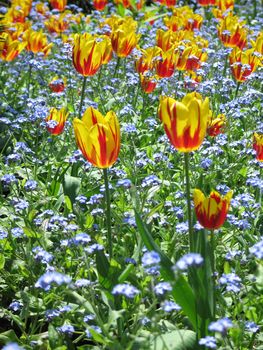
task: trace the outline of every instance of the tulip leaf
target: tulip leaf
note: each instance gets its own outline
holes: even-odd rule
[[[175,331],[168,332],[159,336],[156,337],[152,343],[150,350],[151,349],[159,349],[180,350],[192,350],[196,349],[196,336],[195,332],[188,330],[173,330]]]
[[[70,200],[72,205],[74,204],[80,188],[81,182],[80,178],[71,176],[69,175],[65,175],[63,183],[63,187],[64,195],[69,197]]]
[[[158,253],[161,259],[161,274],[164,279],[168,281],[173,282],[173,287],[172,294],[175,300],[181,307],[186,316],[187,316],[195,329],[197,328],[196,320],[195,307],[195,298],[192,289],[189,284],[184,277],[185,276],[180,276],[175,280],[174,274],[172,270],[172,266],[173,264],[169,258],[164,254],[154,240],[148,228],[142,220],[138,212],[134,208],[136,222],[139,232],[146,247],[150,251],[154,251]]]

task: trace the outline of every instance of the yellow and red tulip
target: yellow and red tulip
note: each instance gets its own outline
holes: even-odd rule
[[[176,64],[176,68],[179,70],[195,71],[201,67],[202,62],[205,62],[207,59],[207,52],[200,48],[194,44],[185,47],[182,49],[181,47],[176,49],[176,52],[178,52],[178,58]]]
[[[209,118],[209,120],[207,128],[207,134],[212,137],[214,137],[224,132],[224,129],[226,125],[226,118],[224,114],[219,114],[217,117],[213,118]]]
[[[155,67],[157,75],[161,78],[167,78],[172,76],[174,72],[176,63],[178,58],[178,56],[173,47],[171,49],[165,52],[161,50],[159,55],[156,61]]]
[[[50,33],[61,33],[68,29],[69,25],[69,18],[68,18],[66,13],[64,13],[58,16],[56,15],[52,15],[48,20],[44,22],[45,26],[46,26]]]
[[[209,106],[209,101],[208,97],[203,100],[201,95],[195,92],[186,95],[181,101],[177,101],[171,97],[161,96],[158,112],[160,118],[164,126],[165,131],[172,145],[178,150],[182,152],[190,152],[199,148],[203,141],[206,134],[208,118],[211,113]]]
[[[230,14],[222,19],[220,21],[218,28],[218,35],[223,44],[227,47],[232,47],[230,48],[238,47],[242,49],[246,46],[247,40],[247,31],[245,27],[242,26],[246,23],[240,21],[237,16],[233,16],[230,12]]]
[[[112,31],[111,38],[112,47],[114,51],[117,55],[119,57],[127,57],[136,46],[139,40],[140,36],[140,35],[135,34],[137,33],[131,29],[127,24],[123,23],[122,25]]]
[[[29,30],[26,30],[23,36],[23,41],[26,42],[26,50],[34,53],[43,52],[45,56],[48,55],[53,45],[52,43],[48,44],[47,38],[45,34],[41,31],[37,32],[31,29],[27,29]]]
[[[262,56],[263,54],[263,32],[262,32],[260,33],[259,33],[255,41],[251,40],[252,48],[253,46],[254,51],[260,53]]]
[[[230,207],[230,204],[233,192],[229,191],[225,196],[221,196],[218,192],[214,191],[210,193],[209,197],[205,197],[205,195],[199,189],[195,189],[193,193],[194,204],[196,216],[199,222],[204,228],[212,230],[217,229],[223,225]]]
[[[99,38],[88,33],[81,34],[75,34],[74,39],[73,51],[72,55],[73,61],[74,66],[77,71],[84,76],[93,76],[98,70],[102,64],[104,54],[107,46],[102,38]]]
[[[135,68],[138,73],[143,73],[149,70],[152,70],[154,67],[156,59],[159,55],[162,50],[159,47],[155,46],[154,47],[150,47],[145,49],[141,49],[141,55],[135,62]]]
[[[64,11],[65,8],[67,4],[67,0],[49,0],[50,4],[52,8],[57,10],[60,11]]]
[[[140,80],[141,86],[143,91],[148,94],[153,92],[156,87],[157,83],[157,81],[158,77],[156,76],[149,75],[148,72],[145,72],[145,74],[140,74]]]
[[[25,47],[27,43],[21,43],[21,42],[17,40],[13,40],[10,34],[6,33],[2,33],[0,36],[0,59],[8,62],[14,60]]]
[[[53,135],[58,135],[62,133],[64,129],[66,120],[68,116],[69,113],[67,112],[65,108],[58,110],[56,108],[52,108],[49,113],[48,117],[46,118],[47,126],[47,131]]]
[[[205,7],[208,6],[215,5],[216,1],[217,0],[197,0],[198,4]]]
[[[57,93],[63,92],[65,88],[65,80],[67,79],[62,79],[57,76],[56,76],[50,81],[49,85],[50,89],[54,92]]]
[[[233,9],[234,7],[234,0],[216,0],[215,3],[215,4],[219,9],[220,11],[224,12],[229,9]]]
[[[90,106],[85,112],[81,120],[77,118],[74,118],[73,125],[77,144],[86,160],[87,160],[93,165],[100,168],[108,168],[116,162],[120,149],[120,129],[117,117],[113,111],[108,112],[105,117],[97,110]]]
[[[263,134],[255,133],[254,132],[253,139],[253,148],[256,152],[256,157],[259,161],[263,162]]]
[[[93,0],[93,4],[94,8],[98,11],[100,11],[104,10],[104,9],[108,2],[107,0]]]
[[[242,51],[238,48],[234,48],[229,56],[230,66],[232,73],[234,77],[238,82],[242,82],[246,81],[249,76],[255,71],[260,64],[261,61],[258,55],[254,53],[254,49],[249,49],[245,51]]]
[[[188,16],[185,21],[184,28],[185,30],[189,30],[193,31],[195,29],[200,29],[201,26],[203,22],[203,17],[201,15],[197,14],[193,14],[189,16]]]

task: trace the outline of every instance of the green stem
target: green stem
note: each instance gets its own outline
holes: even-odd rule
[[[237,85],[235,93],[235,97],[234,98],[236,99],[238,94],[241,83],[239,82],[237,82]]]
[[[106,208],[106,212],[107,228],[107,235],[108,243],[109,257],[111,261],[112,255],[112,241],[111,222],[111,217],[110,198],[109,184],[108,177],[108,170],[106,167],[103,171],[105,187]]]
[[[116,74],[119,67],[121,58],[119,57],[117,57],[117,62],[115,68],[114,73],[113,77],[114,75],[114,78],[116,78]]]
[[[191,208],[191,204],[190,189],[190,185],[189,166],[189,153],[185,151],[184,156],[185,168],[186,186],[187,205],[188,217],[188,221],[189,239],[189,248],[190,252],[193,252],[193,236],[192,227]]]
[[[31,80],[32,70],[32,66],[29,62],[28,80],[27,81],[27,95],[29,99],[30,97],[30,90]]]
[[[215,299],[215,256],[214,249],[215,251],[214,236],[214,230],[211,230],[210,233],[210,256],[212,275],[212,280],[213,298],[213,305],[212,314],[212,318],[215,319],[215,311],[216,313],[215,306],[216,306]]]
[[[84,96],[86,85],[87,78],[85,75],[83,78],[83,82],[81,95],[81,99],[79,109],[79,118],[81,118],[82,106],[83,106]]]

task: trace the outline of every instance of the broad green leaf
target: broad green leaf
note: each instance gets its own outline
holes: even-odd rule
[[[69,197],[72,204],[72,206],[75,202],[75,198],[77,197],[80,187],[81,182],[80,178],[71,176],[69,175],[65,175],[63,183],[63,187],[64,195]]]
[[[15,330],[8,330],[8,331],[1,333],[0,334],[0,344],[5,344],[11,342],[15,342],[19,343],[19,340],[15,332],[13,331]]]
[[[54,326],[50,323],[49,322],[48,330],[48,334],[49,344],[51,348],[52,349],[56,349],[59,344],[57,343],[60,343],[59,340],[61,338],[58,333]]]
[[[196,336],[195,332],[187,330],[176,330],[171,332],[163,334],[155,338],[153,341],[150,350],[156,349],[177,350],[195,350],[196,348]]]
[[[161,259],[161,274],[164,279],[170,281],[174,281],[173,287],[172,294],[175,300],[181,307],[186,316],[187,316],[195,329],[197,328],[196,319],[195,304],[195,300],[193,292],[189,284],[183,276],[180,276],[175,280],[174,274],[172,270],[172,263],[170,259],[163,253],[159,247],[155,242],[152,237],[147,227],[143,222],[138,212],[134,208],[135,212],[136,224],[137,224],[138,230],[147,249],[150,251],[154,250],[158,253]]]
[[[3,254],[0,254],[0,269],[3,269],[5,264],[5,258]]]
[[[71,200],[70,199],[66,194],[64,197],[64,201],[67,208],[71,213],[73,209]]]

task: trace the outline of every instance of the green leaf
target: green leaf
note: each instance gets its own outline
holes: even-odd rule
[[[196,348],[196,336],[195,332],[187,330],[176,330],[171,332],[170,332],[156,337],[152,343],[150,350],[151,349],[156,349],[177,350],[195,350]]]
[[[59,344],[58,343],[60,338],[61,338],[53,325],[50,323],[48,327],[48,336],[49,344],[51,348],[52,349],[56,349]]]
[[[80,188],[81,182],[80,178],[71,176],[69,175],[65,175],[63,183],[63,187],[64,195],[69,197],[72,204],[72,206],[75,202],[75,199],[77,196]]]
[[[15,330],[9,330],[0,334],[0,344],[5,344],[9,342],[15,342],[19,343],[19,340],[15,332],[13,331]]]
[[[5,258],[3,254],[0,254],[0,269],[3,269],[5,264]]]
[[[111,261],[111,265],[109,262],[103,251],[97,251],[96,254],[96,260],[97,270],[99,274],[99,280],[101,285],[106,289],[111,290],[118,280],[118,276],[120,275],[120,269],[117,263],[113,260]]]
[[[73,211],[73,207],[70,199],[66,194],[64,197],[64,201],[67,208],[71,213]]]
[[[196,319],[195,304],[195,300],[193,292],[189,284],[183,276],[180,276],[175,280],[174,274],[172,270],[173,265],[170,259],[163,253],[159,247],[155,242],[152,237],[147,227],[142,220],[138,212],[134,208],[135,212],[135,217],[138,230],[146,247],[150,251],[156,251],[159,255],[161,259],[161,274],[164,279],[168,281],[173,281],[173,287],[172,294],[175,300],[181,307],[186,316],[187,316],[195,329],[197,329]]]

